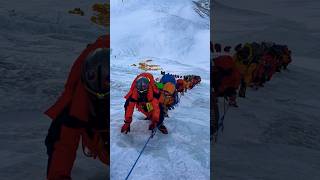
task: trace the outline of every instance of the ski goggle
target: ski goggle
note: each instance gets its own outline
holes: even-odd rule
[[[141,93],[146,93],[148,90],[149,85],[144,83],[145,84],[142,84],[140,88],[137,88],[138,92]]]
[[[139,86],[141,87],[137,87],[137,91],[140,93],[146,93],[148,91],[150,82],[150,79],[146,77],[139,77],[141,78],[137,79],[137,81],[143,78],[146,78],[148,82],[142,82]]]

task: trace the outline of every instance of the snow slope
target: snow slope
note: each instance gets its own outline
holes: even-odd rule
[[[90,16],[90,10],[93,3],[105,1],[68,0],[70,1],[39,0],[21,1],[23,0],[0,1],[0,4],[0,115],[0,142],[1,144],[0,155],[1,162],[0,167],[0,179],[45,179],[47,158],[44,143],[45,136],[49,127],[50,121],[43,113],[49,106],[53,104],[62,90],[69,71],[74,60],[86,46],[89,43],[93,42],[97,37],[105,32],[105,30],[89,22]],[[88,159],[79,151],[78,157],[73,170],[73,175],[74,179],[84,180],[91,179],[106,179],[107,170],[99,161]],[[76,7],[79,7],[89,14],[82,17],[68,14],[67,11]]]
[[[127,0],[121,1],[111,0],[111,47],[112,51],[111,66],[111,179],[124,179],[132,166],[144,144],[150,135],[148,128],[149,122],[140,119],[144,118],[142,114],[136,113],[134,115],[130,133],[125,135],[120,133],[124,118],[124,97],[131,85],[132,80],[142,71],[131,65],[145,59],[152,59],[154,64],[158,64],[167,72],[181,75],[192,74],[200,75],[203,80],[200,84],[181,97],[181,101],[178,107],[168,113],[170,117],[164,121],[169,131],[168,135],[157,133],[147,146],[129,179],[147,180],[152,179],[209,179],[209,170],[210,166],[209,159],[210,148],[209,131],[209,52],[209,20],[200,18],[193,9],[192,1],[188,0],[161,1],[155,0]],[[160,77],[160,71],[153,72],[155,77]]]
[[[271,81],[267,83],[265,87],[257,91],[249,90],[246,99],[239,99],[239,108],[230,108],[226,116],[224,133],[219,135],[219,142],[214,147],[212,155],[213,161],[214,179],[224,180],[239,179],[266,179],[270,180],[277,179],[309,179],[315,180],[319,178],[320,160],[320,117],[318,100],[320,96],[318,92],[320,88],[319,82],[320,62],[317,58],[320,54],[319,27],[319,1],[300,1],[278,0],[261,1],[245,0],[241,1],[219,0],[214,3],[214,15],[213,36],[216,41],[226,45],[234,45],[241,42],[249,42],[266,40],[286,44],[293,50],[293,63],[289,65],[289,70],[276,74]],[[219,104],[222,105],[222,99]]]

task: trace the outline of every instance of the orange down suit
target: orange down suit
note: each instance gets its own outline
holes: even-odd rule
[[[132,117],[134,110],[135,107],[141,112],[149,118],[150,118],[153,123],[157,124],[159,121],[160,116],[159,99],[159,91],[155,84],[155,82],[152,74],[148,73],[143,73],[139,75],[138,75],[133,82],[129,91],[125,97],[126,101],[125,108],[125,122],[127,123],[131,123],[132,121]],[[142,100],[135,86],[136,82],[137,79],[141,77],[142,76],[148,78],[150,82],[148,91],[146,95],[146,99]],[[152,109],[149,113],[146,107],[146,103],[150,103],[152,105]]]
[[[84,146],[89,152],[91,157],[95,158],[98,157],[104,164],[109,164],[109,148],[105,148],[104,140],[110,139],[109,138],[108,132],[103,133],[97,132],[95,128],[90,128],[89,119],[92,119],[90,108],[95,106],[90,96],[81,80],[82,65],[89,54],[99,48],[109,48],[110,40],[109,36],[101,36],[96,42],[88,46],[74,62],[63,92],[54,105],[44,113],[53,119],[46,138],[45,142],[47,149],[48,158],[47,175],[47,180],[71,179],[71,171],[76,157],[76,153],[81,139]],[[107,110],[103,113],[109,114],[109,103],[105,102],[101,108]],[[104,120],[103,121],[107,128],[109,123],[109,118],[99,118]]]
[[[214,71],[218,72],[214,75],[218,77],[213,77],[215,81],[218,81],[218,83],[215,88],[217,88],[217,94],[222,94],[224,93],[226,89],[230,88],[234,89],[238,89],[238,88],[240,84],[240,74],[237,68],[236,67],[234,62],[231,56],[225,55],[217,57],[214,61]]]

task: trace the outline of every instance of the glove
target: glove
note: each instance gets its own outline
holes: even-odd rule
[[[126,123],[122,126],[121,130],[121,134],[122,133],[128,134],[126,133],[130,132],[130,123],[124,122]]]
[[[153,130],[156,126],[156,123],[152,122],[149,126],[149,130]]]

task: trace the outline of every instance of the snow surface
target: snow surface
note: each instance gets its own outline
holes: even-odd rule
[[[51,121],[43,113],[46,109],[54,103],[61,92],[72,64],[87,44],[95,41],[98,36],[105,33],[105,29],[93,24],[90,22],[91,12],[91,7],[94,3],[101,2],[106,2],[99,0],[95,1],[79,0],[60,1],[50,0],[32,0],[26,1],[18,0],[0,1],[0,112],[0,142],[1,144],[0,155],[1,162],[0,167],[0,179],[35,179],[45,179],[47,158],[44,140]],[[72,172],[73,178],[78,180],[97,179],[106,179],[108,173],[106,167],[97,160],[86,158],[80,150]],[[87,13],[84,17],[68,14],[68,11],[76,7],[79,7]]]
[[[317,180],[320,176],[320,138],[319,134],[320,130],[319,93],[320,87],[319,83],[320,63],[319,59],[320,45],[319,23],[320,18],[319,13],[320,2],[315,0],[303,1],[275,0],[262,1],[246,0],[239,1],[225,0],[214,1],[214,12],[213,37],[216,42],[233,46],[239,43],[266,40],[286,44],[293,50],[293,63],[289,65],[289,70],[278,73],[265,86],[257,91],[249,90],[246,99],[238,99],[239,108],[230,108],[224,121],[225,127],[223,134],[219,134],[218,144],[215,145],[211,153],[214,173],[213,179],[222,180],[236,179],[240,180],[257,179],[288,179],[299,180],[304,179]],[[219,105],[222,106],[222,98]]]
[[[111,166],[110,171],[112,179],[125,179],[130,169],[151,133],[148,129],[149,121],[145,121],[143,115],[139,113],[134,114],[130,133],[121,135],[120,130],[124,120],[124,96],[128,91],[134,78],[142,71],[135,67],[130,65],[146,59],[152,59],[154,64],[158,64],[167,72],[181,75],[196,74],[202,77],[202,83],[189,91],[182,97],[179,106],[169,113],[169,118],[164,119],[169,132],[168,136],[158,132],[150,141],[132,173],[129,179],[149,180],[154,179],[209,179],[210,169],[210,159],[209,114],[210,110],[209,103],[209,73],[210,69],[209,60],[209,19],[202,19],[193,9],[193,4],[191,0],[175,0],[169,1],[147,0],[111,0],[111,47],[112,51],[111,64]],[[160,71],[153,72],[155,77],[160,77]]]

